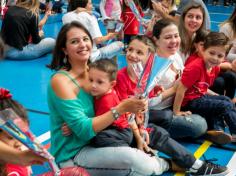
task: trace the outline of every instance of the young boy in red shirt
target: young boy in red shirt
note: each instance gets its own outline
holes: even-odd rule
[[[185,115],[189,114],[194,113],[198,114],[205,118],[208,124],[208,129],[220,130],[224,131],[225,126],[224,121],[226,122],[233,137],[234,140],[236,136],[236,111],[235,106],[228,97],[215,95],[213,92],[208,89],[213,83],[215,79],[218,75],[220,71],[219,64],[223,62],[227,52],[229,50],[228,39],[223,33],[214,32],[210,32],[205,39],[202,54],[202,58],[199,56],[202,59],[196,59],[188,64],[187,64],[185,68],[178,86],[175,98],[173,110],[176,115]]]

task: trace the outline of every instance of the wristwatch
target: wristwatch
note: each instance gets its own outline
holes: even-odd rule
[[[112,114],[114,119],[117,120],[119,118],[120,114],[113,106],[111,109]]]

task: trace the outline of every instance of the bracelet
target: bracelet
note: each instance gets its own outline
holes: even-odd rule
[[[120,114],[113,106],[110,110],[111,110],[113,118],[116,120],[119,118]]]

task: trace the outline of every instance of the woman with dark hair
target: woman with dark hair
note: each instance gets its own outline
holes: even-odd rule
[[[168,169],[168,163],[162,159],[157,157],[151,157],[140,150],[129,147],[114,147],[94,148],[89,144],[91,139],[99,132],[107,127],[122,114],[129,112],[133,113],[142,112],[147,109],[147,101],[143,99],[139,99],[134,97],[126,99],[109,111],[100,116],[94,117],[93,98],[89,93],[91,89],[88,74],[88,63],[92,49],[92,38],[88,31],[84,26],[77,22],[74,22],[64,25],[58,35],[51,65],[51,69],[58,71],[52,77],[48,87],[48,103],[50,111],[51,129],[51,150],[56,160],[60,167],[64,167],[74,165],[83,166],[91,175],[104,176],[111,175],[115,176],[126,175],[157,175]],[[72,131],[72,134],[68,136],[63,136],[61,128],[65,122]]]
[[[3,20],[1,32],[2,38],[6,45],[6,51],[5,55],[7,59],[18,60],[26,60],[39,58],[39,57],[52,51],[55,45],[55,39],[51,38],[46,38],[42,39],[43,31],[38,29],[38,23],[39,13],[38,15],[39,7],[39,2],[36,0],[18,0],[16,5],[9,7],[9,8]]]
[[[91,34],[94,43],[93,45],[93,49],[92,54],[90,58],[90,61],[94,62],[92,61],[98,60],[102,58],[112,58],[117,55],[121,52],[124,46],[122,42],[118,41],[113,42],[104,46],[98,49],[96,45],[101,44],[110,40],[114,39],[117,35],[117,33],[108,33],[107,35],[103,36],[100,30],[98,22],[95,16],[92,15],[92,8],[93,6],[91,0],[70,0],[69,4],[70,8],[71,11],[65,14],[62,18],[63,25],[69,23],[73,21],[77,21],[83,24]]]

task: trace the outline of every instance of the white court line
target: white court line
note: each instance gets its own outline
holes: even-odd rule
[[[37,140],[41,143],[45,142],[45,141],[50,139],[50,131],[47,132],[37,137]]]
[[[235,152],[228,164],[227,166],[229,170],[229,173],[225,176],[236,176],[236,152]]]

